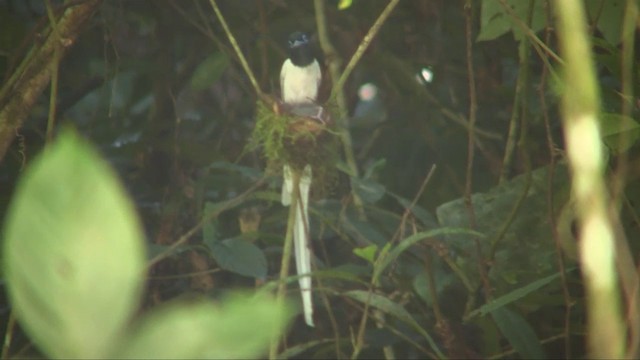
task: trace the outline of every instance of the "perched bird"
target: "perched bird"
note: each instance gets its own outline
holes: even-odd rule
[[[307,34],[300,32],[295,32],[290,35],[288,44],[289,54],[289,58],[283,63],[280,76],[281,90],[282,99],[285,104],[294,105],[315,104],[317,99],[318,91],[322,78],[322,76],[319,64],[313,53],[309,43],[309,39]]]
[[[307,116],[319,109],[321,114],[322,108],[316,104],[318,92],[322,77],[319,64],[313,55],[310,47],[308,34],[296,32],[290,35],[288,44],[289,58],[285,60],[282,66],[280,78],[282,100],[293,114]],[[293,192],[298,191],[298,204],[294,204],[296,211],[293,232],[297,274],[300,275],[299,284],[301,291],[305,321],[309,326],[313,326],[312,282],[310,276],[303,276],[311,273],[311,256],[309,232],[308,205],[309,193],[312,177],[311,165],[306,165],[299,176],[298,189],[294,189],[293,174],[295,170],[285,163],[283,172],[284,178],[281,201],[283,205],[290,206]]]

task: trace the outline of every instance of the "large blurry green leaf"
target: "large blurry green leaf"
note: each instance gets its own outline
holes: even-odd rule
[[[133,207],[112,170],[89,145],[70,132],[64,132],[57,141],[28,168],[20,182],[8,212],[4,248],[4,267],[11,303],[21,325],[43,352],[54,358],[86,358],[105,357],[109,349],[138,305],[145,269],[145,259],[141,228]]]
[[[276,300],[265,295],[252,297],[237,296],[225,300],[220,307],[210,302],[174,303],[163,306],[142,319],[133,329],[116,355],[117,358],[134,359],[239,359],[256,358],[265,354],[271,340],[278,337],[284,330],[292,314],[288,306],[278,304]]]
[[[522,358],[527,359],[542,359],[547,358],[534,331],[526,320],[522,316],[504,307],[492,310],[491,314],[499,329],[505,337]]]

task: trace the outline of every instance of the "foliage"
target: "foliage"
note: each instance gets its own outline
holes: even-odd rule
[[[259,326],[252,318],[231,314],[235,300],[216,305],[239,289],[260,293],[277,288],[288,211],[279,204],[282,162],[313,163],[314,180],[309,211],[314,265],[315,329],[296,319],[277,351],[277,357],[332,358],[439,358],[586,357],[586,298],[578,255],[581,234],[565,153],[564,126],[559,115],[560,96],[573,91],[565,80],[564,54],[559,55],[554,0],[420,0],[399,2],[347,79],[343,99],[328,99],[332,87],[331,68],[341,72],[389,1],[216,1],[263,93],[277,99],[280,68],[286,53],[286,35],[295,30],[310,31],[324,72],[318,99],[334,120],[328,128],[290,131],[297,119],[259,99],[208,0],[132,2],[103,2],[60,62],[57,90],[37,93],[0,90],[0,110],[8,100],[2,94],[35,94],[34,103],[21,127],[8,133],[15,138],[0,166],[0,212],[8,225],[16,219],[9,200],[22,198],[21,169],[44,166],[35,154],[56,155],[61,144],[50,147],[43,135],[54,103],[57,127],[68,124],[98,147],[100,154],[117,172],[131,198],[126,200],[111,171],[91,154],[92,179],[105,179],[119,196],[82,188],[84,175],[61,181],[47,173],[41,193],[28,193],[37,201],[60,210],[65,204],[52,196],[68,194],[83,211],[54,211],[56,222],[40,238],[99,217],[103,236],[117,236],[129,226],[151,260],[146,263],[141,250],[105,252],[104,261],[136,256],[138,267],[91,267],[103,280],[76,302],[97,308],[114,305],[105,327],[84,329],[87,346],[112,350],[110,337],[124,336],[127,345],[117,356],[139,356],[152,342],[165,355],[178,340],[209,343],[220,328],[209,327],[209,320]],[[640,203],[638,73],[638,56],[629,56],[629,31],[623,31],[625,8],[634,1],[584,0],[601,101],[600,136],[606,150],[611,207],[620,213],[619,234],[623,250],[617,252],[623,282],[634,277],[640,246],[637,207]],[[46,1],[0,1],[0,67],[5,79],[22,79],[19,65],[52,33]],[[21,327],[47,356],[58,356],[63,332],[37,336],[23,313],[39,314],[23,307],[42,305],[21,299],[10,303],[21,324],[6,331],[13,339],[5,349],[7,357],[38,356]],[[30,264],[24,271],[47,266],[54,256],[29,264],[8,252],[13,230],[6,226],[3,240],[5,265]],[[62,294],[52,282],[30,282],[30,297],[47,295],[51,308]],[[253,336],[225,331],[215,340],[253,348]],[[113,290],[112,275],[146,271],[146,277]],[[378,97],[366,104],[357,97],[363,84],[376,84]],[[115,217],[93,213],[115,202],[126,208]],[[87,161],[85,152],[73,152],[76,176]],[[298,300],[295,274],[285,279],[291,299]],[[631,307],[627,309],[630,339],[636,338],[637,328]],[[82,321],[80,306],[59,321]],[[29,211],[24,231],[41,231]],[[141,302],[141,317],[135,316],[126,302]],[[331,47],[321,45],[319,26],[327,32]],[[64,5],[51,0],[54,17],[59,18]],[[180,299],[208,299],[185,308]],[[184,328],[185,334],[169,338],[172,326]],[[251,317],[270,312],[267,300]],[[623,304],[635,304],[633,292],[625,292]],[[56,66],[41,56],[43,72]],[[50,245],[65,249],[71,236]],[[11,324],[9,312],[0,312],[0,322]],[[57,276],[56,272],[39,271],[34,277]],[[355,171],[344,145],[354,152]],[[429,69],[433,77],[426,82],[422,70]],[[104,200],[82,202],[86,196]],[[98,262],[84,257],[72,261]]]
[[[33,161],[19,185],[8,214],[3,253],[4,271],[11,302],[19,322],[45,354],[55,358],[180,358],[242,358],[255,357],[264,352],[271,339],[283,330],[287,316],[284,308],[265,297],[227,299],[222,308],[206,301],[174,303],[147,313],[130,328],[129,323],[138,306],[144,279],[145,263],[143,238],[133,207],[108,165],[86,144],[75,135],[66,131],[43,155]]]

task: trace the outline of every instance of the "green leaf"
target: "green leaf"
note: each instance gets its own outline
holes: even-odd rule
[[[130,359],[150,359],[154,358],[173,359],[236,359],[257,358],[265,354],[271,340],[280,336],[291,318],[292,313],[288,306],[279,305],[273,297],[263,296],[244,297],[236,296],[223,302],[221,307],[210,302],[182,303],[175,302],[154,310],[140,321],[126,338],[115,357]]]
[[[352,0],[340,0],[338,4],[338,9],[340,10],[344,10],[348,8],[352,5]]]
[[[373,204],[379,200],[383,197],[386,191],[385,187],[381,184],[371,179],[361,179],[356,177],[352,177],[351,180],[352,189],[355,191],[362,200],[369,204]]]
[[[205,242],[211,251],[212,256],[219,266],[223,269],[240,274],[245,276],[257,278],[264,278],[267,273],[267,263],[266,258],[262,250],[252,243],[246,240],[235,238],[232,238],[221,241]]]
[[[387,314],[391,315],[406,323],[414,323],[415,321],[409,312],[399,304],[383,296],[363,290],[353,290],[343,293],[351,298],[364,303],[369,303],[371,306],[380,310]]]
[[[501,332],[517,352],[525,359],[545,359],[546,356],[534,331],[526,320],[522,316],[504,307],[492,310],[491,314],[496,324]]]
[[[190,82],[192,89],[197,90],[202,90],[209,87],[220,78],[229,65],[229,57],[223,52],[219,52],[211,55],[204,60],[195,70]]]
[[[335,341],[332,337],[331,339],[313,340],[293,346],[287,347],[283,352],[278,355],[277,359],[287,359],[300,358],[300,354],[313,348],[322,345],[335,345]],[[344,345],[348,345],[343,339]]]
[[[512,27],[512,23],[507,14],[504,13],[503,9],[498,0],[482,0],[481,17],[481,26],[477,41],[486,41],[495,39],[507,33]]]
[[[370,223],[359,219],[357,214],[353,213],[347,213],[343,220],[343,225],[346,232],[353,237],[368,243],[374,243],[381,246],[387,243],[387,237],[383,234],[375,227]]]
[[[377,160],[370,164],[365,168],[363,178],[368,179],[368,178],[372,178],[374,174],[378,173],[383,170],[386,165],[387,161],[385,158],[380,158],[382,159],[377,159]]]
[[[560,276],[560,272],[533,282],[525,286],[521,287],[495,299],[469,314],[470,317],[477,315],[477,314],[484,315],[520,299],[529,294],[552,282]],[[572,268],[566,271],[568,272],[572,271],[576,268]]]
[[[622,132],[626,132],[640,128],[640,124],[635,120],[631,117],[620,114],[614,113],[603,113],[598,117],[599,121],[601,134],[604,137],[617,134]]]
[[[140,225],[133,206],[112,170],[91,147],[68,130],[62,133],[57,141],[33,162],[20,181],[8,212],[3,253],[7,284],[13,309],[21,325],[43,352],[54,358],[103,358],[137,307],[143,283],[145,268],[144,244]]]
[[[615,113],[604,113],[599,116],[599,122],[603,141],[613,152],[618,153],[624,152],[637,143],[640,138],[640,125],[637,121],[630,117]],[[625,141],[621,141],[621,136],[626,136]]]
[[[484,235],[473,230],[458,228],[439,228],[415,234],[404,239],[395,247],[391,250],[387,256],[380,256],[379,264],[375,267],[374,278],[376,278],[396,259],[406,250],[411,246],[427,238],[443,235],[458,234],[466,234],[484,237]]]
[[[517,41],[521,41],[525,35],[521,25],[517,24],[510,14],[505,11],[499,0],[483,0],[481,11],[481,28],[478,36],[477,41],[485,41],[495,39],[513,30],[514,37]],[[544,3],[537,1],[533,3],[532,14],[530,29],[534,33],[540,31],[544,26],[546,21],[544,11]],[[524,23],[527,22],[529,10],[529,1],[517,0],[507,0],[506,2],[511,8],[516,17]]]
[[[362,248],[354,248],[353,250],[354,254],[366,260],[370,263],[374,263],[376,255],[378,249],[377,245],[373,244]]]
[[[444,358],[444,355],[442,354],[430,335],[415,321],[411,315],[402,305],[398,304],[383,296],[363,290],[354,290],[343,293],[351,298],[361,302],[379,310],[400,320],[405,323],[412,326],[412,328],[420,333],[428,342],[433,350],[440,358]]]
[[[389,192],[389,194],[393,197],[406,209],[410,208],[411,213],[418,219],[419,219],[424,226],[429,227],[437,227],[438,223],[433,214],[419,205],[414,203],[411,208],[412,202],[393,193]]]
[[[205,243],[210,245],[219,240],[218,235],[219,237],[217,223],[215,220],[210,220],[203,225],[202,230],[203,239]],[[217,211],[222,207],[222,203],[206,202],[204,206],[202,218],[205,219],[209,219]]]
[[[622,21],[624,16],[625,6],[625,1],[621,0],[586,0],[585,6],[590,19],[594,21],[597,15],[597,26],[606,41],[613,45],[617,45],[621,42],[622,26]]]

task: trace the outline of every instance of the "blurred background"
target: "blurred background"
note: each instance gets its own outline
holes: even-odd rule
[[[582,286],[575,262],[575,226],[568,201],[569,179],[563,164],[562,126],[557,107],[563,87],[558,78],[557,45],[548,1],[488,0],[401,0],[353,71],[344,88],[358,176],[349,173],[343,159],[335,163],[338,175],[311,204],[311,225],[316,268],[316,328],[308,328],[298,317],[285,345],[292,357],[318,358],[351,356],[351,339],[360,322],[364,305],[347,292],[367,288],[374,264],[353,251],[357,248],[379,249],[419,233],[446,228],[473,228],[486,235],[482,238],[443,233],[421,237],[390,266],[374,289],[381,297],[366,328],[362,358],[421,358],[435,356],[425,331],[448,357],[567,357],[584,355]],[[147,0],[129,1],[109,0],[100,4],[60,63],[56,105],[56,129],[72,127],[94,144],[119,174],[137,208],[146,231],[150,258],[162,252],[223,202],[241,195],[262,177],[269,166],[260,150],[246,149],[256,120],[256,94],[208,1]],[[256,287],[277,277],[288,211],[279,204],[280,174],[266,173],[267,183],[209,221],[204,229],[151,269],[143,307],[151,307],[177,297],[207,296],[215,299],[230,289]],[[633,79],[624,79],[621,68],[620,31],[625,2],[614,0],[586,0],[603,105],[602,124],[611,164],[623,153],[629,163],[623,224],[634,249],[637,168],[638,99],[629,99],[630,111],[622,110],[622,84],[628,80],[637,88],[637,60],[634,56]],[[319,100],[328,99],[332,84],[327,59],[318,41],[314,1],[260,0],[219,0],[218,4],[263,91],[278,97],[280,68],[286,56],[287,34],[297,30],[309,32],[325,77]],[[0,0],[0,72],[5,82],[20,70],[21,59],[49,33],[46,2],[37,0]],[[47,86],[23,122],[0,164],[0,219],[4,217],[21,172],[45,146],[51,89]],[[341,61],[347,62],[388,2],[377,0],[326,1],[326,29]],[[19,332],[11,351],[18,356],[37,356],[37,351]],[[489,299],[507,295],[507,304],[498,315],[479,310]],[[10,307],[3,297],[0,310],[4,328]],[[58,13],[73,4],[50,1]],[[474,95],[470,96],[469,67],[474,70]],[[475,117],[473,141],[469,142],[471,117]],[[463,197],[472,194],[474,212]],[[291,286],[290,296],[297,300],[297,286]],[[362,207],[354,205],[354,193],[362,202]],[[404,313],[416,322],[402,321]]]

